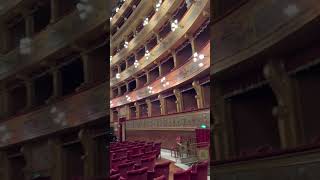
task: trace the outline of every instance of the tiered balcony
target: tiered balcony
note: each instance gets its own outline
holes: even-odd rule
[[[158,44],[150,51],[150,58],[142,57],[139,61],[139,66],[136,68],[131,66],[120,73],[120,79],[112,78],[110,81],[110,86],[112,87],[123,81],[128,79],[134,75],[139,73],[144,69],[148,67],[154,62],[158,61],[162,58],[170,54],[170,50],[174,49],[178,47],[186,41],[186,37],[190,34],[194,34],[199,28],[208,18],[203,12],[209,12],[208,5],[210,1],[200,1],[193,4],[178,24],[184,25],[179,28],[173,32],[171,32]],[[112,64],[120,62],[120,60],[130,55],[129,53],[139,46],[135,44],[144,43],[144,41],[139,39],[141,36],[137,36],[134,40],[129,43],[129,48],[124,50],[120,53],[113,57],[112,58]],[[146,34],[148,34],[149,28],[142,29],[141,37]],[[155,20],[159,21],[156,17]],[[154,24],[151,21],[150,24]]]
[[[100,27],[103,27],[106,21],[107,13],[107,6],[106,1],[95,0],[91,4],[94,10],[91,14],[89,14],[87,20],[81,20],[79,16],[79,12],[75,11],[65,16],[59,21],[49,26],[38,34],[32,39],[32,50],[31,54],[25,55],[20,54],[19,48],[17,48],[2,57],[3,61],[1,65],[0,72],[0,79],[7,77],[14,74],[23,69],[34,64],[38,63],[43,60],[58,52],[62,49],[68,47],[72,43],[81,38],[86,34],[95,30]]]
[[[199,66],[199,62],[193,62],[192,59],[189,59],[188,62],[179,68],[171,72],[167,75],[157,80],[150,84],[146,87],[146,86],[129,93],[125,96],[118,97],[111,100],[112,102],[111,108],[122,106],[129,103],[132,101],[137,101],[162,92],[170,89],[180,84],[188,81],[194,78],[209,69],[210,65],[210,43],[209,43],[203,48],[204,49],[198,53],[200,53],[204,54],[205,58],[202,62],[204,64],[201,66]],[[163,82],[162,79],[166,79],[165,80],[170,83],[166,86],[163,86]],[[150,93],[148,87],[152,87],[152,90],[155,92]],[[127,97],[131,97],[131,101],[130,100],[129,102]]]
[[[81,124],[87,123],[107,115],[108,111],[106,111],[105,100],[108,99],[105,92],[108,84],[104,83],[89,90],[66,97],[62,100],[49,106],[43,106],[36,110],[26,114],[16,116],[0,124],[6,131],[1,131],[0,136],[7,138],[1,140],[0,147],[2,147],[46,135],[68,128],[79,126]]]
[[[215,22],[212,29],[212,41],[215,42],[215,51],[220,53],[213,53],[213,57],[211,73],[214,75],[230,67],[245,61],[278,43],[289,35],[292,34],[305,25],[318,18],[320,14],[319,6],[318,2],[314,1],[295,0],[290,2],[282,1],[277,3],[273,3],[267,0],[261,1],[249,1],[227,16]]]

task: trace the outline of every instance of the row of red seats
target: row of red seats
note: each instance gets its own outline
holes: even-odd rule
[[[154,165],[148,165],[144,164],[138,165],[132,165],[132,163],[127,163],[130,164],[126,167],[130,167],[125,171],[120,168],[117,170],[113,169],[110,173],[111,174],[110,179],[111,180],[153,180],[153,179],[164,175],[165,179],[169,179],[169,167],[171,163],[170,161],[166,161],[166,162],[159,163]]]
[[[173,179],[176,180],[207,180],[208,172],[208,161],[204,161],[193,165],[193,166],[186,170],[177,172],[173,174]],[[166,180],[162,178],[160,176],[157,180]]]

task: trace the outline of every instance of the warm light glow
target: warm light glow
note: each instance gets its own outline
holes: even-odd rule
[[[144,26],[148,25],[149,21],[149,18],[145,18],[143,23],[143,27]]]
[[[126,41],[125,40],[124,47],[127,48],[128,48],[129,43]]]
[[[178,28],[178,20],[177,19],[175,20],[171,23],[171,31],[175,32],[174,31]]]
[[[160,7],[162,3],[162,0],[158,0],[158,1],[155,6],[155,10],[158,11],[159,11]]]
[[[120,8],[118,6],[115,11],[116,11],[116,14],[118,12]]]
[[[134,65],[135,69],[136,68],[140,65],[139,64],[138,60],[135,60]]]
[[[110,56],[110,63],[112,61],[112,57],[114,56]]]
[[[203,62],[199,63],[199,67],[203,67],[205,65],[202,63]]]
[[[145,54],[146,59],[149,59],[150,55],[150,53],[148,49],[147,51],[146,49]]]
[[[120,73],[117,73],[116,75],[116,79],[120,79]]]
[[[199,60],[203,60],[205,56],[202,54],[198,54],[196,51],[193,56],[193,61],[196,62]]]

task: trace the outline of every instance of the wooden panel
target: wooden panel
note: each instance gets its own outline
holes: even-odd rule
[[[21,55],[18,48],[12,51],[3,57],[3,61],[1,65],[0,72],[0,80],[7,76],[12,75],[16,73],[23,68],[31,65],[37,63],[52,54],[55,53],[61,49],[67,47],[71,43],[82,36],[86,33],[102,25],[106,22],[107,18],[107,9],[106,1],[102,0],[96,0],[91,2],[94,10],[90,16],[84,21],[79,18],[79,12],[75,11],[70,14],[40,33],[32,39],[32,51],[30,55]]]
[[[220,166],[215,166],[213,170],[214,173],[212,175],[214,179],[219,180],[231,180],[235,179],[240,180],[253,180],[276,179],[288,179],[292,180],[311,179],[320,179],[320,174],[319,170],[320,166],[320,153],[318,149],[314,151],[309,151],[292,154],[289,155],[287,154],[280,156],[262,159],[257,160],[253,160],[241,162],[237,162]]]
[[[287,36],[303,26],[320,15],[320,8],[318,0],[300,0],[278,1],[260,0],[262,1],[250,1],[227,17],[220,21],[214,24],[211,32],[212,40],[215,44],[215,53],[213,53],[212,63],[211,74],[215,74],[220,72],[227,68],[243,61],[259,53],[283,39]]]
[[[173,147],[176,143],[176,138],[179,136],[184,137],[188,137],[192,138],[195,137],[195,132],[193,131],[178,131],[180,130],[172,131],[168,131],[162,130],[164,131],[155,130],[151,130],[153,131],[128,131],[126,132],[126,136],[128,137],[127,141],[133,141],[137,140],[151,142],[161,142],[161,148],[166,149],[172,149]]]
[[[169,115],[156,117],[152,118],[140,119],[136,120],[126,121],[126,129],[129,130],[156,130],[154,129],[161,130],[165,130],[167,131],[171,129],[174,130],[178,130],[182,131],[185,130],[189,130],[193,131],[195,128],[199,128],[201,124],[205,124],[209,126],[210,122],[210,112],[208,109],[206,110],[189,112],[185,113],[180,113]]]
[[[196,63],[191,60],[187,63],[174,71],[173,71],[165,77],[169,84],[168,86],[163,87],[162,82],[161,84],[161,79],[157,80],[148,86],[154,87],[153,88],[154,93],[158,93],[167,90],[180,84],[195,77],[195,76],[208,69],[209,69],[210,65],[210,43],[208,43],[205,47],[200,53],[204,54],[206,58],[202,61],[204,65],[201,67],[198,66],[199,62]],[[149,88],[145,87],[132,92],[128,94],[127,95],[132,98],[130,100],[135,101],[143,99],[152,95],[152,94],[149,93]],[[112,104],[111,108],[124,105],[128,103],[130,103],[125,96],[121,96],[112,100]]]
[[[126,123],[126,135],[129,141],[140,140],[148,141],[161,142],[162,144],[162,148],[171,149],[176,142],[176,137],[179,136],[195,138],[195,129],[201,126],[201,124],[205,124],[210,125],[210,112],[208,109],[206,110],[185,113],[181,113],[170,115],[143,119],[128,121]]]
[[[107,99],[106,94],[107,84],[105,83],[91,89],[67,98],[61,101],[49,106],[44,107],[36,111],[16,117],[5,122],[0,124],[0,147],[16,143],[52,133],[66,128],[78,126],[78,125],[106,116],[108,112],[106,108],[107,106],[106,101]]]

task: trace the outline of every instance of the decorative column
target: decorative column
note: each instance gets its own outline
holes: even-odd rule
[[[118,91],[118,96],[119,96],[123,95],[121,93],[121,87],[119,86],[117,87]]]
[[[126,84],[126,93],[129,93],[129,82],[125,82]]]
[[[25,160],[25,165],[23,169],[24,175],[26,180],[27,179],[31,179],[32,177],[32,172],[33,174],[32,167],[32,149],[31,145],[24,145],[20,150],[23,155],[23,156]]]
[[[140,88],[140,81],[138,77],[135,78],[136,82],[136,89]]]
[[[230,116],[230,108],[229,104],[223,96],[223,93],[220,82],[216,81],[214,81],[214,85],[212,91],[213,92],[212,96],[210,96],[213,103],[212,105],[211,112],[212,123],[210,126],[212,129],[212,139],[213,143],[214,155],[216,160],[221,160],[226,159],[230,157],[235,154],[234,145],[234,139]]]
[[[157,44],[161,43],[161,39],[159,34],[155,32],[153,32],[157,39]]]
[[[159,73],[159,77],[163,76],[162,64],[159,62],[157,62]]]
[[[135,101],[134,105],[136,109],[136,117],[137,119],[140,118],[140,107],[138,103],[136,102]]]
[[[34,106],[35,98],[35,89],[33,80],[30,79],[25,81],[26,91],[27,98],[26,109],[29,109],[33,107]]]
[[[56,22],[58,20],[59,16],[59,0],[50,0],[51,13],[51,17],[50,22],[51,24]]]
[[[183,103],[182,94],[180,90],[176,89],[174,89],[173,92],[176,98],[176,102],[177,112],[182,112],[183,110]]]
[[[174,67],[175,69],[178,65],[176,52],[175,51],[171,51],[171,52],[173,59],[174,63]]]
[[[131,117],[131,115],[130,106],[128,105],[125,106],[126,110],[126,118],[128,121]]]
[[[150,76],[149,71],[143,71],[145,72],[147,81],[146,84],[149,84],[150,82]]]
[[[82,53],[81,58],[83,65],[84,81],[82,85],[80,86],[86,86],[90,85],[93,81],[93,75],[94,71],[93,73],[94,68],[91,62],[88,54],[83,54]]]
[[[120,74],[121,73],[121,69],[120,65],[116,65],[118,73]]]
[[[278,124],[279,132],[281,140],[281,144],[283,148],[288,148],[297,146],[301,140],[301,133],[298,127],[298,121],[297,114],[298,110],[297,105],[297,98],[292,78],[290,78],[285,69],[284,65],[282,61],[278,59],[271,59],[265,66],[263,72],[265,77],[269,83],[276,97],[278,102],[278,106],[274,107],[273,111],[273,115],[278,117]]]
[[[83,154],[82,159],[84,162],[84,175],[85,179],[90,178],[95,176],[95,164],[96,166],[95,159],[95,152],[96,154],[95,142],[92,137],[90,132],[86,129],[81,129],[78,135],[78,139],[79,138],[82,145],[84,152],[84,156]]]
[[[164,96],[160,94],[159,93],[158,98],[160,102],[160,105],[161,115],[166,115],[167,113],[167,105],[164,97],[162,97]]]
[[[197,102],[197,106],[199,110],[200,109],[204,108],[204,95],[202,86],[199,83],[199,81],[194,81],[192,84],[192,85],[195,90],[197,95],[195,97]]]
[[[193,55],[196,51],[197,53],[195,42],[195,38],[190,36],[189,39],[192,49],[192,53]]]
[[[4,23],[0,23],[0,31],[1,47],[1,52],[5,53],[9,51],[10,47],[10,32],[7,25]]]
[[[129,63],[127,58],[125,61],[126,69],[130,68],[129,67]]]
[[[56,99],[62,95],[62,76],[61,72],[60,72],[58,67],[53,67],[51,70],[53,81],[53,93],[51,97],[49,98],[49,102]]]
[[[2,85],[1,83],[0,91],[1,99],[0,104],[1,102],[1,118],[3,118],[7,117],[9,109],[9,95],[8,90],[3,83]]]
[[[62,162],[62,155],[63,153],[62,144],[58,138],[48,139],[48,144],[50,151],[51,155],[50,162],[51,167],[49,171],[52,180],[59,180],[63,179],[63,169],[65,169],[65,163]]]
[[[152,104],[150,99],[146,99],[145,102],[146,100],[147,107],[148,117],[151,117],[152,115]]]
[[[32,37],[34,33],[34,19],[33,15],[30,10],[26,10],[26,12],[24,12],[25,26],[26,33],[26,37]]]

